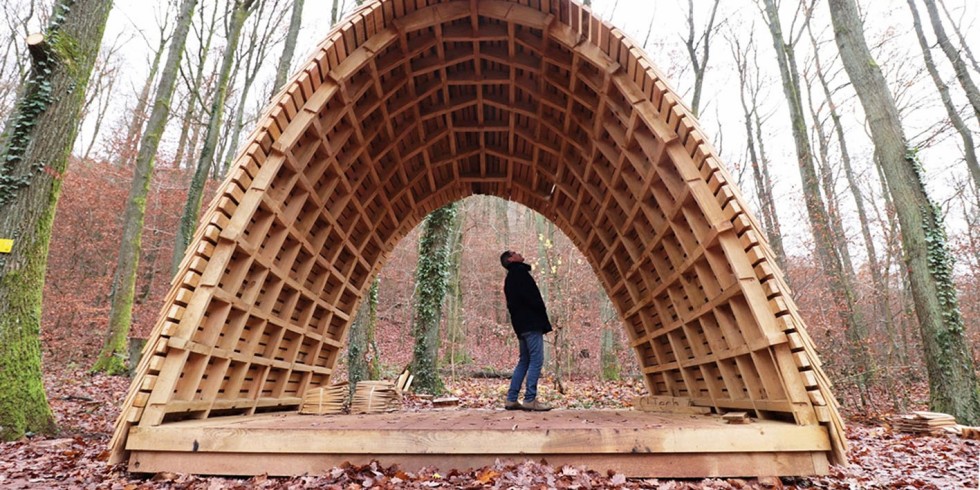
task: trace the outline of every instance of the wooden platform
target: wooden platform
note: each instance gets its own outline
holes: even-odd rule
[[[729,426],[718,415],[700,416],[619,410],[556,410],[549,412],[516,412],[500,410],[454,410],[361,415],[307,416],[294,412],[217,418],[171,423],[155,427],[132,427],[128,441],[130,472],[170,471],[203,474],[242,475],[292,475],[321,472],[348,461],[359,465],[376,459],[385,465],[397,464],[409,472],[430,465],[441,470],[475,468],[493,464],[497,460],[546,460],[549,465],[584,465],[597,471],[612,470],[635,477],[778,476],[827,473],[830,441],[824,426],[804,426],[768,420]]]

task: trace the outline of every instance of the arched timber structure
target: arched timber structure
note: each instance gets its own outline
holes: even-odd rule
[[[375,0],[359,9],[331,33],[311,59],[271,104],[208,210],[172,288],[127,397],[112,444],[113,461],[159,451],[176,466],[202,472],[235,473],[224,467],[178,466],[181,451],[200,457],[230,444],[197,439],[228,437],[228,431],[182,439],[180,433],[237,415],[257,417],[263,412],[296,410],[305,390],[328,382],[360,298],[396,243],[432,210],[472,194],[490,194],[513,200],[540,212],[562,229],[586,256],[622,317],[651,395],[685,399],[716,412],[747,411],[759,419],[752,440],[777,461],[798,445],[819,462],[802,468],[762,466],[744,471],[788,474],[825,471],[827,461],[844,462],[845,444],[841,421],[820,364],[759,227],[695,121],[650,62],[624,34],[569,0]],[[768,446],[769,421],[809,429],[807,437],[788,436]],[[672,452],[640,438],[622,452]],[[689,471],[708,476],[738,471],[703,465]],[[731,451],[705,445],[674,452]],[[131,469],[149,471],[146,460],[130,460]],[[251,448],[226,449],[243,457]],[[434,453],[436,449],[418,446],[418,453]],[[712,435],[734,428],[719,426]],[[519,450],[533,457],[534,447]]]

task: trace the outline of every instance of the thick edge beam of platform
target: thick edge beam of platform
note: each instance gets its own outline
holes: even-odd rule
[[[573,429],[537,429],[529,427],[511,430],[468,429],[434,430],[430,428],[372,429],[335,429],[327,425],[290,430],[271,427],[215,427],[174,424],[152,427],[133,427],[126,449],[152,451],[254,453],[320,453],[375,454],[381,451],[391,454],[547,454],[614,453],[714,453],[772,451],[829,451],[830,445],[826,429],[820,425],[800,426],[784,423],[758,423],[734,426],[724,424],[719,420],[703,427],[660,427],[645,429],[633,429],[606,427]]]
[[[302,454],[175,452],[133,451],[129,460],[129,471],[142,473],[170,472],[248,476],[263,474],[274,476],[289,476],[321,473],[347,462],[357,465],[365,465],[376,459],[384,467],[396,464],[404,471],[417,471],[423,467],[433,467],[438,470],[477,468],[493,465],[498,459],[502,462],[543,461],[555,468],[567,465],[575,467],[583,466],[598,471],[610,470],[632,477],[655,478],[692,478],[821,475],[830,472],[826,452],[779,452],[680,454],[663,453],[655,454],[538,454],[516,455],[473,454],[433,455],[403,454]]]

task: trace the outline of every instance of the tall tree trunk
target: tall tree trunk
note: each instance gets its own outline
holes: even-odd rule
[[[43,288],[53,219],[70,153],[76,137],[87,85],[98,53],[112,2],[101,0],[58,0],[43,37],[33,35],[29,40],[34,67],[20,89],[14,112],[8,120],[0,151],[0,237],[13,240],[11,253],[0,253],[0,439],[13,440],[29,432],[50,432],[55,426],[44,390],[41,372],[40,326]]]
[[[288,78],[292,61],[297,43],[298,36],[302,22],[302,16],[305,0],[294,0],[288,29],[284,44],[283,52],[278,63],[271,96],[273,96],[283,89]]]
[[[100,136],[100,131],[105,118],[108,112],[108,107],[112,99],[113,90],[118,78],[117,74],[107,75],[110,79],[108,84],[105,90],[104,97],[101,101],[97,101],[98,113],[96,118],[92,137],[83,154],[81,159],[85,161],[89,160],[92,151],[96,143]]]
[[[185,157],[187,145],[188,145],[192,120],[194,116],[194,111],[195,99],[187,96],[186,101],[187,106],[181,119],[181,127],[178,138],[178,145],[174,155],[173,166],[178,169],[182,168]]]
[[[777,58],[784,92],[789,108],[805,202],[814,238],[817,255],[827,279],[838,317],[846,330],[850,355],[858,366],[870,367],[870,357],[867,350],[865,322],[858,309],[854,287],[848,280],[843,270],[842,261],[833,239],[830,220],[820,194],[819,184],[808,135],[800,90],[799,73],[795,60],[794,42],[787,43],[784,39],[775,0],[764,0],[766,17]],[[867,383],[869,373],[866,369],[859,373],[858,382],[864,387]]]
[[[537,240],[537,266],[542,272],[539,285],[543,300],[550,305],[549,313],[554,324],[558,326],[554,332],[554,342],[551,349],[545,343],[545,365],[552,363],[554,382],[557,392],[565,394],[564,382],[570,374],[572,363],[569,334],[570,330],[565,320],[567,309],[558,301],[562,296],[562,285],[558,271],[560,260],[556,257],[555,242],[555,224],[538,213],[532,212]]]
[[[245,47],[244,56],[244,70],[240,68],[241,59],[236,62],[235,71],[244,71],[244,82],[239,94],[235,110],[226,140],[228,141],[220,167],[216,173],[219,179],[224,177],[238,151],[239,143],[244,124],[245,107],[248,101],[248,96],[266,57],[267,50],[273,43],[273,36],[281,24],[284,13],[276,12],[274,3],[271,11],[266,12],[265,7],[270,4],[260,2],[255,17],[256,21],[249,32],[248,37],[248,43]]]
[[[152,177],[158,146],[170,115],[172,97],[176,84],[176,79],[197,0],[182,0],[176,26],[156,93],[152,111],[146,129],[141,138],[133,176],[125,210],[119,251],[111,289],[109,322],[103,347],[91,370],[111,374],[123,374],[129,372],[127,365],[128,356],[127,339],[131,327],[133,302],[140,256],[147,198]]]
[[[764,196],[766,204],[769,208],[769,213],[772,218],[773,234],[774,240],[772,244],[775,253],[779,256],[786,257],[786,254],[781,235],[781,227],[776,209],[775,200],[773,195],[774,185],[769,169],[770,163],[765,148],[765,140],[763,136],[763,123],[757,108],[753,114],[756,137],[759,153],[759,165],[761,169],[764,192]]]
[[[336,24],[340,18],[341,12],[341,0],[332,0],[331,4],[331,8],[330,25],[332,26]]]
[[[177,270],[196,228],[204,188],[208,174],[213,162],[218,138],[221,131],[225,102],[231,71],[243,26],[258,0],[235,0],[229,27],[215,94],[211,104],[210,119],[206,130],[204,142],[193,177],[189,186],[187,198],[176,235],[172,270]]]
[[[162,56],[168,40],[164,32],[166,28],[165,23],[160,30],[160,39],[158,47],[154,52],[153,59],[150,66],[150,70],[143,87],[137,100],[137,104],[133,111],[128,130],[120,152],[116,157],[116,163],[120,166],[128,165],[132,160],[138,149],[137,145],[141,137],[143,127],[147,120],[147,108],[150,99],[153,95],[151,91],[159,69]]]
[[[864,108],[875,146],[890,190],[901,227],[906,263],[916,312],[920,326],[930,384],[930,406],[934,410],[954,415],[963,424],[980,424],[980,395],[972,356],[965,335],[953,278],[953,259],[947,245],[946,234],[938,208],[927,195],[916,151],[908,147],[896,105],[884,78],[868,49],[854,0],[829,0],[837,44],[844,66]]]
[[[691,108],[692,113],[697,116],[699,112],[703,83],[710,52],[710,39],[714,29],[715,20],[720,0],[714,0],[708,24],[699,38],[695,40],[694,0],[688,0],[688,13],[687,17],[688,31],[688,36],[685,40],[685,44],[689,58],[691,62],[695,77]],[[701,47],[703,57],[699,58],[698,51]]]
[[[881,269],[885,272],[886,282],[886,291],[890,292],[896,288],[890,287],[890,273],[893,263],[897,264],[902,261],[901,240],[900,226],[896,217],[895,210],[887,180],[884,174],[879,154],[875,150],[874,155],[874,168],[878,176],[885,213],[878,213],[885,237],[885,256],[886,262]],[[898,362],[901,366],[909,366],[908,320],[914,314],[911,302],[906,300],[910,289],[907,284],[907,273],[904,267],[900,267],[902,283],[897,295],[899,310],[903,312],[906,320],[898,322],[894,321],[896,316],[889,311],[890,320],[900,328],[897,348]]]
[[[510,240],[509,203],[506,199],[500,198],[492,198],[496,218],[495,222],[497,229],[498,244],[502,247],[508,247]],[[508,312],[506,308],[506,303],[501,288],[495,288],[494,293],[495,297],[494,306],[495,319],[497,324],[504,324],[508,322]]]
[[[198,49],[198,58],[193,62],[187,61],[188,71],[192,71],[194,64],[198,68],[187,88],[187,93],[185,97],[187,104],[182,120],[180,134],[178,138],[178,144],[174,159],[174,166],[179,169],[184,166],[185,155],[189,142],[196,141],[198,125],[194,123],[198,108],[204,104],[197,104],[200,99],[200,88],[203,83],[206,64],[214,37],[217,14],[217,3],[213,3],[214,9],[211,13],[211,23],[205,27],[205,14],[203,6],[200,12],[201,26],[201,45]],[[191,137],[191,124],[194,124],[194,131]],[[189,153],[193,155],[197,150],[193,148]]]
[[[745,125],[747,146],[753,178],[759,203],[760,212],[768,241],[773,250],[780,265],[785,267],[785,252],[783,246],[776,207],[773,198],[772,185],[768,178],[768,162],[765,156],[761,139],[759,143],[759,153],[756,148],[756,140],[753,122],[758,112],[758,99],[760,84],[757,79],[754,84],[750,80],[749,66],[748,62],[750,53],[755,56],[754,40],[751,36],[744,50],[737,38],[731,40],[732,53],[736,64],[740,87],[740,101],[743,111]]]
[[[951,123],[960,135],[964,146],[964,155],[968,169],[973,180],[975,201],[980,198],[980,166],[978,162],[972,133],[959,113],[951,98],[947,84],[943,80],[938,71],[929,46],[922,28],[921,21],[914,0],[907,0],[912,15],[914,29],[923,54],[926,67],[938,91]]]
[[[963,35],[959,27],[952,17],[944,2],[940,2],[939,6],[943,8],[943,12],[949,20],[953,31],[956,35],[963,53],[970,62],[974,71],[980,72],[980,65],[975,58],[969,45]]]
[[[463,309],[463,303],[461,282],[462,274],[461,268],[463,247],[463,226],[465,219],[465,207],[460,205],[458,211],[451,224],[451,237],[449,245],[449,256],[450,264],[446,302],[446,337],[447,343],[446,356],[450,366],[453,379],[455,380],[457,374],[456,367],[459,362],[468,362],[470,358],[466,348]]]
[[[963,88],[970,103],[973,107],[976,116],[980,122],[980,91],[974,82],[965,63],[957,50],[952,44],[945,32],[936,4],[935,0],[923,0],[929,15],[931,19],[934,32],[936,34],[938,43],[945,54],[953,65],[957,78]]]
[[[449,248],[452,232],[452,223],[458,211],[458,202],[443,207],[433,212],[424,220],[419,245],[418,262],[415,281],[415,304],[412,325],[412,335],[414,339],[413,358],[409,368],[415,377],[414,385],[419,392],[441,394],[446,390],[438,372],[439,328],[442,315],[442,305],[447,291],[449,271],[451,265]]]
[[[827,204],[829,238],[841,262],[841,270],[845,287],[850,288],[850,293],[854,299],[853,307],[857,309],[863,308],[858,302],[856,287],[858,283],[847,243],[848,243],[840,211],[840,202],[836,192],[835,181],[829,159],[829,139],[824,131],[823,123],[820,119],[820,115],[814,106],[812,86],[808,84],[807,91],[813,126],[819,149],[819,167],[821,187]],[[856,380],[862,406],[866,406],[870,401],[867,391],[877,369],[877,364],[864,340],[867,336],[866,326],[862,337],[856,338],[850,328],[847,332],[850,366],[846,371],[860,374]]]
[[[618,322],[619,317],[606,292],[600,287],[598,291],[599,309],[599,317],[601,324],[600,351],[600,374],[602,380],[619,380],[621,369],[618,353],[623,349],[618,332],[622,330]]]
[[[380,276],[376,276],[372,282],[368,292],[368,296],[362,302],[351,326],[348,338],[348,381],[352,391],[358,381],[377,379],[377,369],[371,365],[377,365],[377,351],[374,345],[374,328],[376,324],[377,316],[378,292]]]
[[[896,346],[897,340],[891,315],[888,295],[879,293],[887,289],[882,273],[863,197],[853,168],[841,118],[822,64],[816,39],[812,31],[812,26],[808,24],[807,29],[814,51],[815,73],[819,81],[828,105],[829,112],[839,146],[841,161],[852,196],[854,200],[867,256],[869,271],[871,275],[873,288],[878,294],[874,294],[876,313],[875,318],[879,318],[883,322],[893,350]]]

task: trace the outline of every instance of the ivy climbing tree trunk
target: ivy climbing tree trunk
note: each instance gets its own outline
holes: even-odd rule
[[[426,393],[439,394],[444,392],[445,388],[438,371],[439,329],[442,313],[442,306],[447,290],[450,265],[450,245],[452,230],[452,224],[458,211],[458,202],[443,207],[433,212],[424,220],[419,245],[418,262],[415,281],[415,302],[412,326],[412,334],[414,339],[413,358],[409,367],[415,377],[414,386],[417,391]]]
[[[127,339],[131,327],[133,302],[140,257],[147,198],[158,146],[170,115],[172,98],[178,72],[197,0],[182,0],[177,22],[157,89],[152,111],[140,141],[134,172],[124,214],[121,241],[110,296],[110,310],[109,323],[103,347],[91,370],[115,375],[129,372],[127,365],[128,356]]]
[[[52,224],[68,159],[78,131],[80,112],[85,100],[86,89],[100,46],[112,2],[103,0],[58,0],[42,39],[36,35],[30,38],[33,68],[20,90],[14,111],[6,123],[3,140],[0,144],[0,239],[14,240],[10,253],[0,253],[0,439],[13,440],[29,432],[50,432],[55,426],[44,391],[41,370],[40,326],[43,288]]]
[[[230,20],[222,62],[217,81],[216,93],[212,101],[209,120],[202,149],[198,159],[194,175],[189,186],[187,198],[176,234],[172,270],[177,270],[196,228],[205,184],[214,159],[222,124],[227,91],[241,32],[245,22],[259,0],[235,0],[233,9],[230,13]]]
[[[919,321],[930,386],[930,405],[933,410],[954,415],[959,423],[973,425],[980,423],[980,394],[973,360],[965,334],[953,277],[953,262],[939,208],[928,196],[921,175],[922,170],[915,150],[909,148],[894,99],[880,70],[868,49],[854,0],[830,0],[829,4],[837,43],[844,66],[863,106],[881,166],[889,187],[900,225],[906,265],[916,312]]]

